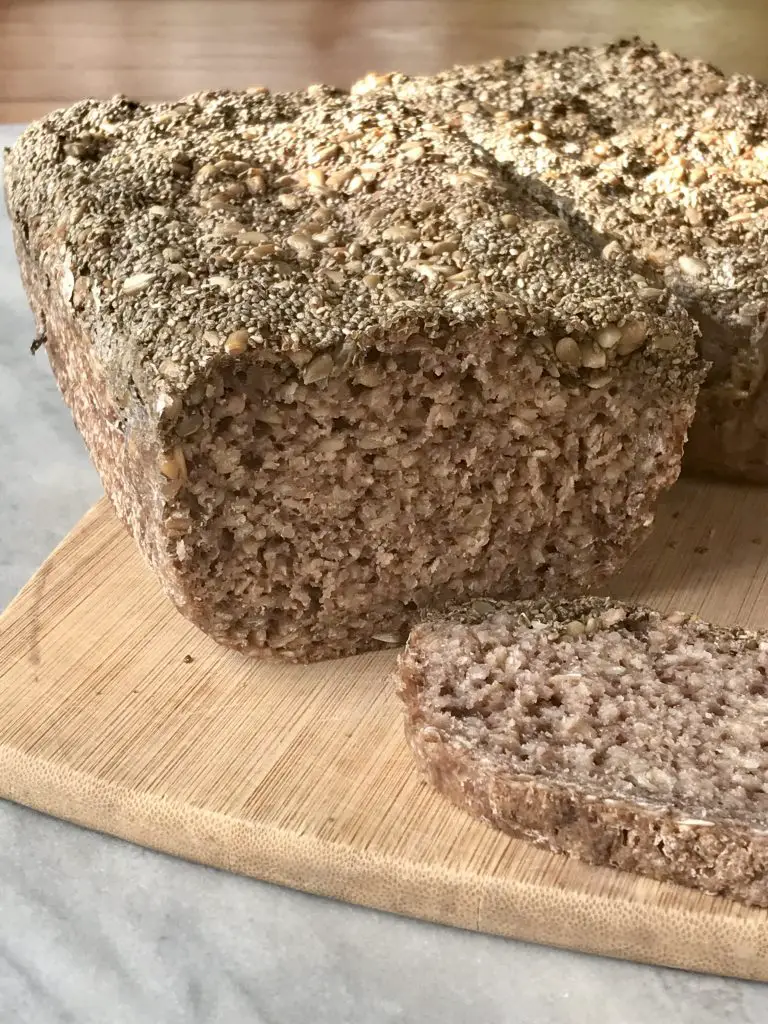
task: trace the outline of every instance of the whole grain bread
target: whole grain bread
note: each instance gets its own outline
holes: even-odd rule
[[[710,625],[683,614],[667,615],[605,599],[586,598],[568,602],[534,602],[503,606],[483,601],[414,629],[399,663],[399,689],[406,708],[406,731],[418,763],[439,790],[470,813],[515,836],[598,865],[606,865],[768,907],[768,740],[768,634]]]
[[[522,597],[586,587],[620,566],[649,528],[657,495],[675,479],[701,373],[692,322],[674,297],[644,299],[630,275],[599,260],[557,219],[521,192],[494,160],[465,137],[387,94],[351,97],[317,86],[300,94],[202,93],[175,104],[144,106],[121,99],[80,103],[27,128],[6,158],[5,183],[21,271],[55,374],[116,508],[181,611],[220,642],[252,654],[272,653],[303,660],[353,653],[400,642],[419,612],[481,595]]]
[[[559,214],[611,264],[626,266],[639,275],[638,285],[651,300],[665,284],[681,297],[702,328],[702,354],[712,365],[687,445],[685,465],[693,471],[765,482],[768,478],[768,278],[765,259],[768,226],[768,87],[745,75],[727,76],[704,61],[686,59],[636,39],[598,47],[578,47],[453,69],[431,77],[371,76],[357,85],[357,92],[389,87],[433,117],[458,127],[521,177],[538,200]]]

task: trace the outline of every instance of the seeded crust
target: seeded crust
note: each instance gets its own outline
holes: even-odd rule
[[[768,802],[766,736],[768,717],[768,634],[713,626],[679,613],[668,615],[602,598],[570,601],[520,603],[513,606],[482,602],[414,628],[399,664],[399,691],[406,708],[406,731],[417,762],[436,787],[457,805],[510,834],[597,865],[607,865],[764,907],[768,906]]]
[[[537,199],[558,212],[609,261],[639,271],[638,286],[651,300],[663,283],[681,297],[702,327],[702,353],[713,367],[702,393],[686,453],[687,468],[762,482],[768,481],[768,386],[765,382],[768,287],[764,256],[768,226],[768,88],[745,75],[728,76],[703,61],[685,59],[637,40],[593,48],[572,48],[451,70],[430,78],[370,77],[357,85],[356,92],[383,86],[457,127],[524,178]]]
[[[217,640],[243,651],[311,661],[400,642],[420,608],[444,606],[477,595],[524,596],[591,585],[620,566],[648,529],[658,493],[675,479],[702,372],[690,319],[674,296],[648,302],[628,275],[600,261],[555,218],[521,192],[495,160],[450,127],[436,125],[388,94],[352,97],[317,86],[301,94],[204,93],[170,105],[143,106],[123,100],[80,103],[28,128],[6,158],[6,191],[22,273],[54,371],[116,507],[179,608]]]

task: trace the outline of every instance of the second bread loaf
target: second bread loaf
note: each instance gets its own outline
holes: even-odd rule
[[[577,47],[458,68],[427,78],[388,77],[363,81],[357,89],[389,88],[433,117],[463,131],[525,181],[528,189],[549,208],[558,212],[610,265],[628,267],[639,275],[639,285],[651,299],[669,287],[681,297],[702,328],[701,351],[712,367],[702,391],[685,458],[689,470],[763,482],[768,481],[768,291],[765,253],[768,240],[768,128],[768,87],[745,75],[726,76],[710,65],[663,51],[654,45],[635,40],[597,47]]]

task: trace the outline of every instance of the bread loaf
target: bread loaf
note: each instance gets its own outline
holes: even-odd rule
[[[448,71],[430,78],[369,78],[356,87],[361,92],[376,86],[390,89],[436,118],[456,126],[526,180],[529,190],[550,209],[558,211],[609,263],[638,272],[651,300],[665,284],[681,297],[702,328],[701,353],[713,366],[701,393],[684,463],[690,470],[763,482],[768,481],[768,399],[767,364],[768,286],[764,258],[768,232],[768,87],[744,75],[728,77],[703,61],[684,59],[637,40],[593,48],[577,47]]]
[[[598,865],[607,865],[768,907],[768,740],[768,634],[712,626],[681,614],[668,615],[603,599],[581,599],[570,602],[537,602],[506,606],[483,602],[414,629],[400,663],[400,693],[405,703],[407,733],[417,761],[438,789],[461,807],[511,834]]]
[[[523,597],[593,585],[623,562],[649,528],[657,495],[675,479],[701,373],[691,322],[675,299],[643,298],[630,276],[593,256],[560,222],[509,184],[508,174],[460,133],[432,123],[388,94],[354,97],[315,87],[301,94],[203,93],[174,104],[143,106],[123,100],[81,103],[28,128],[6,158],[5,180],[19,262],[52,366],[114,505],[180,610],[218,641],[242,651],[304,660],[343,655],[399,642],[419,612],[483,594]]]

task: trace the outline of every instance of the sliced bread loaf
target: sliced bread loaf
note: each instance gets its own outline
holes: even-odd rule
[[[519,599],[583,589],[619,567],[647,532],[659,493],[676,478],[703,368],[694,343],[695,326],[674,298],[643,300],[630,276],[605,264],[542,208],[509,186],[509,176],[462,134],[439,127],[384,93],[354,98],[320,87],[299,94],[204,93],[177,104],[143,106],[123,100],[81,103],[27,128],[5,161],[5,183],[21,271],[56,377],[119,514],[180,610],[218,641],[247,653],[311,660],[397,644],[420,613],[484,595]]]
[[[405,704],[408,738],[420,765],[441,792],[471,813],[509,833],[598,865],[608,865],[768,907],[768,635],[711,625],[681,614],[668,615],[603,599],[588,598],[565,603],[526,602],[508,606],[479,601],[445,619],[416,626],[400,661],[400,694]]]

